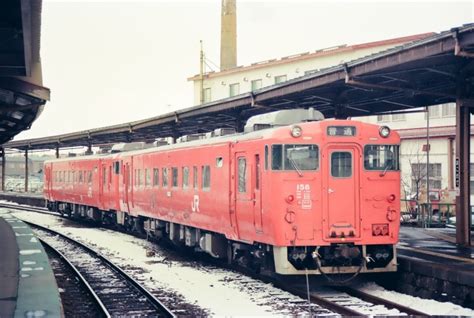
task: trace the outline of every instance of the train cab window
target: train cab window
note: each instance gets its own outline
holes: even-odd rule
[[[399,145],[366,145],[364,149],[364,168],[367,170],[385,170],[383,171],[391,170],[389,171],[399,170]]]
[[[244,157],[239,157],[238,160],[238,191],[241,193],[245,193],[246,191],[246,180],[247,176],[246,169],[247,171],[246,158]]]
[[[333,152],[331,155],[331,176],[339,178],[346,178],[352,176],[352,153],[348,152]]]
[[[210,166],[208,165],[204,166],[202,166],[202,175],[201,173],[202,179],[202,189],[206,190],[210,189],[210,177],[211,179],[210,170]]]
[[[153,186],[159,186],[159,168],[153,168]]]
[[[193,166],[193,188],[196,189],[198,188],[198,168],[195,166]]]
[[[178,185],[178,168],[174,167],[172,167],[172,187],[177,187]]]
[[[182,167],[182,186],[184,189],[189,187],[189,168],[187,167]]]
[[[150,171],[149,169],[145,169],[145,187],[147,187],[151,185],[151,178]]]
[[[168,168],[163,168],[162,171],[162,185],[163,187],[167,187],[168,185]]]
[[[302,170],[307,171],[319,169],[319,149],[317,145],[311,144],[288,144],[286,145],[272,145],[272,170],[295,170],[297,171]]]

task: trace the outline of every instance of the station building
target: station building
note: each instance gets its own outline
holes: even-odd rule
[[[424,109],[407,109],[410,113],[398,113],[356,118],[363,121],[387,126],[398,131],[402,137],[401,154],[402,188],[402,197],[411,198],[416,194],[419,199],[427,195],[422,193],[426,188],[426,175],[428,169],[429,177],[430,199],[454,204],[455,196],[454,167],[455,145],[455,121],[456,109],[454,103],[430,106],[427,113]],[[290,80],[343,63],[426,38],[434,33],[427,33],[373,42],[353,45],[342,45],[270,60],[253,63],[247,66],[239,66],[218,72],[213,71],[195,75],[187,80],[193,82],[194,92],[194,105],[206,103],[254,91]],[[429,114],[430,147],[427,140],[427,118]],[[471,164],[471,175],[474,175],[474,164]],[[471,191],[474,191],[474,178],[471,182]],[[428,159],[430,168],[426,168]],[[471,162],[474,159],[471,152]]]

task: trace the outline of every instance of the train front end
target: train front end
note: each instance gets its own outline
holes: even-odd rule
[[[268,203],[272,212],[273,236],[275,240],[273,247],[273,255],[276,273],[286,275],[307,273],[314,274],[361,273],[397,271],[395,246],[398,242],[400,206],[399,135],[386,127],[349,120],[325,120],[295,124],[275,130],[267,151],[267,156],[271,198]]]

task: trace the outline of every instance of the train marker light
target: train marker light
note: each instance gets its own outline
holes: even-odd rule
[[[297,138],[301,136],[302,134],[302,128],[300,126],[296,125],[295,125],[291,127],[291,136],[295,138]]]
[[[396,198],[396,195],[394,194],[390,194],[392,195],[389,195],[387,199],[389,203],[390,202],[394,202]]]
[[[382,126],[381,128],[380,126],[379,132],[380,136],[384,138],[387,138],[390,134],[390,128],[386,126]]]

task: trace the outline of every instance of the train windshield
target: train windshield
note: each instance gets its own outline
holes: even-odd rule
[[[366,145],[364,151],[364,166],[366,170],[379,170],[386,171],[399,170],[399,145]]]
[[[294,170],[298,171],[317,170],[319,166],[319,150],[317,145],[311,144],[288,144],[284,145],[272,145],[272,170]]]

